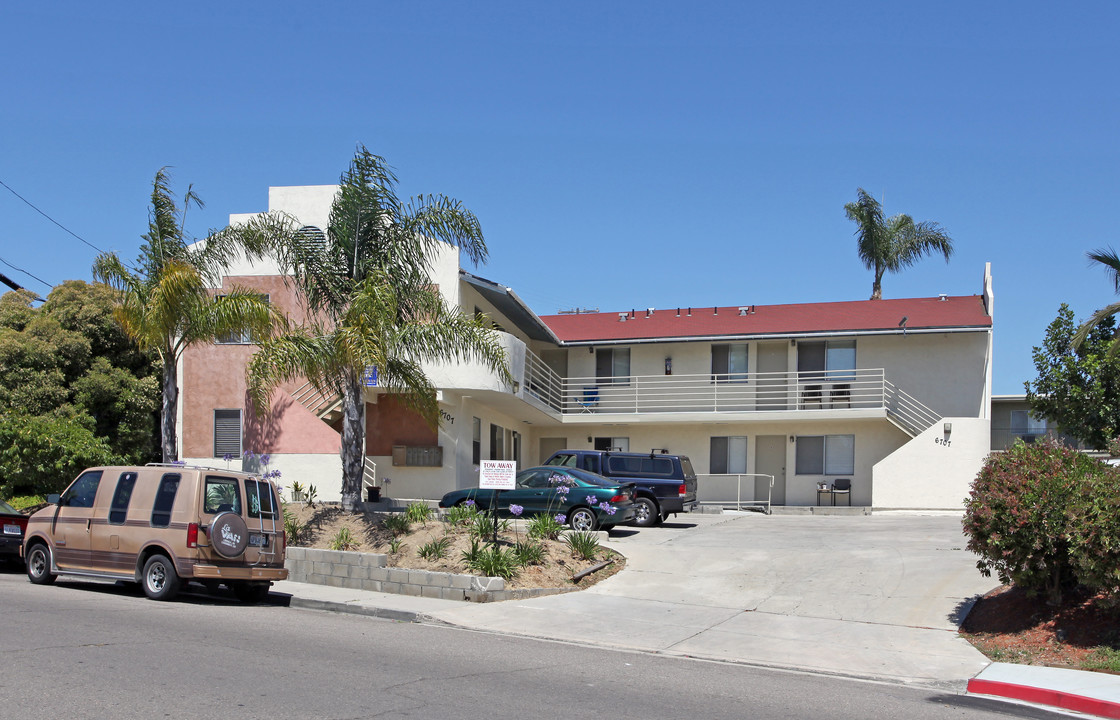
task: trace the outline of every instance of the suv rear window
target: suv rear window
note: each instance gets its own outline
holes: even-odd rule
[[[610,474],[625,474],[672,477],[674,473],[673,461],[669,458],[642,456],[608,456],[607,462]]]
[[[234,478],[211,476],[207,476],[205,483],[205,492],[204,513],[209,514],[216,514],[222,512],[231,511],[237,514],[242,514],[241,495],[238,481]]]

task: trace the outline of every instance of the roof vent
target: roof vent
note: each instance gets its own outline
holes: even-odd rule
[[[619,322],[626,322],[628,317],[628,313],[624,312],[619,312],[621,313],[618,313],[619,318]]]
[[[651,317],[654,311],[654,308],[647,308],[646,311],[646,316],[647,318]]]
[[[679,318],[681,314],[680,312],[680,308],[678,307],[676,311],[676,317],[678,317]]]
[[[738,309],[738,316],[745,316],[749,314],[750,310],[750,306],[739,306]]]
[[[947,301],[947,294],[943,293],[939,294],[939,301]]]
[[[713,315],[719,316],[718,315],[718,306],[714,306],[713,309]]]

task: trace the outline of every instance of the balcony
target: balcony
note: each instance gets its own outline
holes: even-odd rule
[[[885,411],[888,418],[911,435],[917,434],[940,419],[939,415],[890,383],[882,369],[759,373],[624,376],[607,378],[589,377],[562,378],[531,353],[527,353],[524,378],[521,382],[523,397],[558,413],[566,421],[608,421],[619,415],[797,413],[797,418],[804,418],[803,413],[831,414],[846,410]]]

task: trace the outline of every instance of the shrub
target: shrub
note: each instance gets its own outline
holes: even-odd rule
[[[597,537],[593,533],[587,532],[572,532],[565,535],[565,541],[574,556],[580,559],[588,561],[594,560],[600,547]]]
[[[474,562],[469,566],[472,571],[484,576],[499,577],[507,580],[511,579],[517,574],[519,566],[515,552],[512,548],[503,549],[497,546],[492,546],[479,552]]]
[[[356,550],[359,544],[353,535],[349,527],[342,527],[330,542],[329,546],[331,550]]]
[[[1098,563],[1088,556],[1095,547],[1108,547],[1099,533],[1100,514],[1109,507],[1103,498],[1093,499],[1092,494],[1110,483],[1115,489],[1117,470],[1051,439],[1028,445],[1018,442],[1005,452],[991,455],[973,484],[963,521],[964,531],[969,536],[968,549],[981,557],[976,566],[985,577],[995,573],[1002,583],[1014,583],[1030,593],[1044,592],[1049,603],[1060,604],[1063,590],[1080,581],[1093,580]],[[1120,539],[1120,534],[1112,532],[1113,542]]]
[[[545,556],[545,549],[542,543],[534,540],[527,540],[522,542],[517,542],[514,548],[515,555],[519,564],[523,566],[542,564]]]
[[[405,514],[410,522],[426,523],[432,511],[430,507],[425,503],[421,502],[413,502],[407,506]]]
[[[448,535],[431,541],[420,546],[417,551],[420,557],[429,560],[437,560],[442,559],[446,556],[451,544],[451,539]]]
[[[473,521],[474,517],[478,515],[478,511],[476,506],[472,504],[460,504],[446,510],[443,517],[444,521],[453,526],[467,525]]]
[[[527,528],[527,532],[530,538],[545,539],[558,539],[565,528],[560,519],[566,517],[562,515],[538,514],[529,521]]]
[[[300,522],[296,516],[285,508],[283,511],[284,525],[284,529],[287,536],[287,542],[289,545],[298,546],[301,541],[306,530],[306,525]]]
[[[1099,467],[1083,475],[1081,490],[1074,499],[1069,510],[1071,558],[1079,583],[1094,589],[1106,591],[1120,597],[1120,469],[1099,463]]]
[[[19,494],[45,494],[61,492],[83,470],[89,467],[119,463],[121,459],[111,451],[108,442],[74,420],[57,417],[39,417],[0,412],[0,496]]]
[[[396,514],[392,514],[385,517],[382,522],[384,527],[390,531],[395,535],[401,535],[408,534],[411,529],[411,523],[407,515]]]

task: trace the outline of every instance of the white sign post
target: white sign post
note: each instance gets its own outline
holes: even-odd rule
[[[515,481],[517,461],[489,460],[481,460],[479,484],[480,489],[509,490],[516,489]]]

